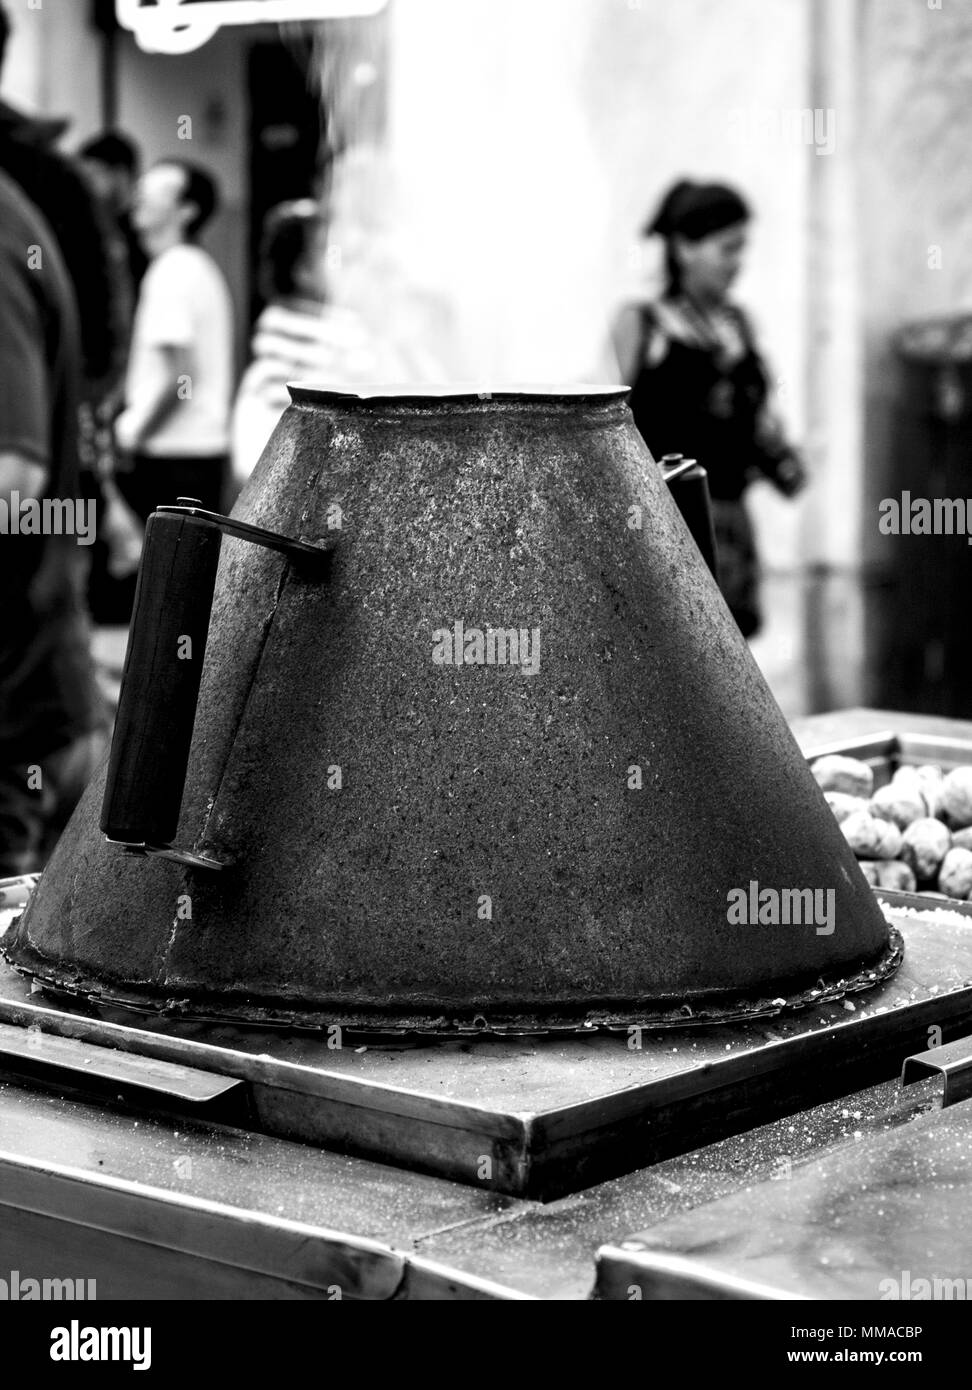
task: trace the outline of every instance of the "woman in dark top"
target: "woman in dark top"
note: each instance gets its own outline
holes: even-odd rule
[[[626,306],[615,325],[614,344],[624,379],[632,386],[631,405],[636,423],[655,459],[674,452],[697,460],[708,471],[721,589],[742,632],[749,637],[760,627],[757,560],[751,523],[744,501],[745,488],[758,475],[766,476],[784,495],[793,496],[806,482],[803,467],[769,407],[770,381],[744,314],[727,299],[745,251],[750,213],[743,199],[729,187],[682,182],[672,188],[644,233],[664,238],[667,282],[663,296],[653,303]]]

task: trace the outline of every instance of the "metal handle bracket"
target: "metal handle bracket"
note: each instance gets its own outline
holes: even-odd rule
[[[160,506],[155,509],[157,513],[172,515],[193,521],[202,526],[217,529],[222,533],[282,553],[295,563],[325,571],[337,542],[332,537],[320,544],[294,539],[258,526],[243,522],[222,514],[206,510],[194,499],[180,498],[177,505]]]
[[[303,580],[320,581],[327,576],[338,537],[330,537],[316,543],[290,537],[204,508],[199,498],[179,497],[175,505],[157,507],[149,519],[100,825],[108,841],[134,856],[164,858],[192,869],[220,871],[231,864],[173,845],[185,778],[222,536],[226,535],[281,553]],[[175,634],[190,634],[201,660],[176,676],[174,661],[162,662],[161,653],[174,649]]]

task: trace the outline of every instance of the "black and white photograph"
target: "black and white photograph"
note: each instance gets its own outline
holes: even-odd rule
[[[972,1285],[972,0],[0,0],[0,1326],[29,1374],[68,1362],[177,1380],[194,1337],[194,1369],[255,1374],[234,1303],[627,1302],[658,1352],[785,1376],[796,1365],[948,1366]],[[247,1337],[316,1352],[341,1311],[257,1310]]]

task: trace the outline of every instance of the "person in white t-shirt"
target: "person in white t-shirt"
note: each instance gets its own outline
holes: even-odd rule
[[[132,507],[144,521],[156,506],[175,503],[179,496],[196,497],[208,508],[219,510],[227,469],[229,449],[229,418],[233,387],[233,313],[228,287],[214,260],[193,242],[218,205],[216,187],[207,173],[188,162],[168,158],[149,169],[138,183],[132,220],[151,262],[142,282],[135,317],[126,382],[126,404],[115,425],[116,440],[130,467],[118,475],[118,486]]]

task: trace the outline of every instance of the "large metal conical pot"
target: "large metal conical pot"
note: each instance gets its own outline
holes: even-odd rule
[[[426,395],[354,395],[298,387],[232,517],[332,551],[327,570],[234,537],[224,538],[178,832],[185,862],[127,854],[98,829],[104,777],[88,790],[5,950],[14,965],[63,990],[198,1017],[386,1027],[525,1026],[732,1017],[874,983],[898,960],[886,923],[636,428],[621,388]],[[184,584],[176,630],[161,616],[154,659],[177,660],[178,624],[192,624]],[[179,566],[192,560],[188,520],[163,581],[179,600]],[[129,744],[135,721],[169,698],[145,688],[124,714]],[[790,920],[755,910],[765,889],[790,898]],[[143,751],[158,772],[172,754],[143,733]]]

